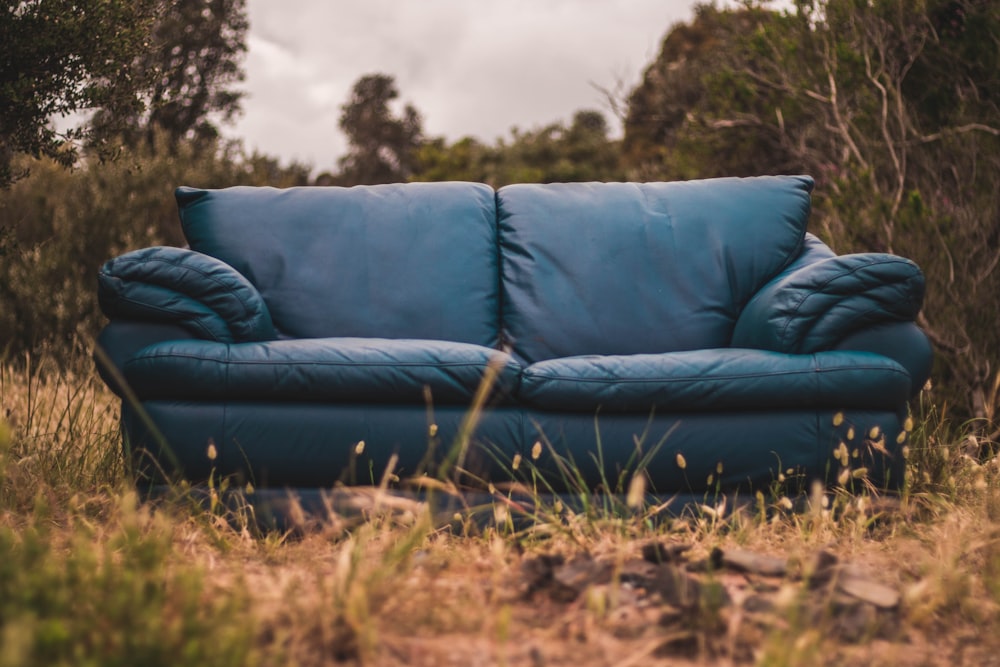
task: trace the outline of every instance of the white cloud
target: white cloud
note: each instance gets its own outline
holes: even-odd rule
[[[248,146],[282,158],[309,162],[319,169],[333,168],[347,145],[337,126],[341,107],[355,81],[366,73],[381,72],[394,75],[403,100],[413,104],[423,115],[425,132],[453,140],[469,134],[491,142],[514,126],[529,128],[569,118],[578,108],[603,108],[603,97],[594,85],[612,88],[618,78],[633,86],[658,52],[660,40],[673,23],[690,17],[692,0],[336,0],[286,0],[281,3],[249,0],[251,26],[248,46],[245,114],[227,134],[244,138]]]

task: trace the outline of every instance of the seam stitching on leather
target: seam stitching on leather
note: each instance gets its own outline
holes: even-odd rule
[[[779,377],[795,375],[840,373],[858,371],[881,371],[890,372],[910,377],[909,373],[904,369],[879,366],[856,366],[848,368],[814,368],[792,371],[719,376],[708,378],[701,376],[642,378],[622,378],[618,379],[592,378],[584,378],[568,376],[546,375],[535,373],[530,373],[531,377],[540,381],[549,380],[615,384],[671,383],[684,382],[709,382],[768,377]],[[522,375],[529,376],[529,371],[525,371]]]
[[[784,325],[778,338],[779,342],[783,348],[787,350],[787,343],[786,339],[789,328],[793,321],[798,321],[798,313],[806,301],[813,296],[823,293],[824,289],[837,280],[850,276],[862,270],[877,266],[897,264],[911,265],[911,262],[901,259],[899,260],[892,260],[872,261],[847,271],[843,271],[831,277],[821,284],[817,285],[800,298],[791,312],[786,316]],[[897,280],[892,280],[889,284],[906,282],[913,278],[909,275]],[[802,269],[817,266],[813,264]],[[869,291],[866,288],[863,292]]]
[[[184,263],[185,257],[179,258],[174,262],[163,258],[151,257],[142,259],[136,258],[129,258],[123,261],[119,260],[119,263],[125,264],[127,268],[153,263],[158,263],[190,271],[215,284],[226,294],[230,295],[242,308],[244,316],[248,318],[253,317],[254,312],[259,312],[258,308],[252,308],[237,290],[246,291],[247,285],[240,285],[234,288],[218,278],[197,267]],[[124,281],[135,282],[164,286],[160,281],[142,280],[137,276],[122,276],[115,276]],[[247,279],[233,269],[229,269],[245,281]],[[183,294],[187,293],[175,290]]]

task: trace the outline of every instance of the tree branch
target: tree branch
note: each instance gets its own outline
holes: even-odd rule
[[[1000,128],[996,128],[991,126],[979,123],[972,123],[954,128],[948,128],[929,135],[925,135],[912,139],[907,143],[914,143],[923,144],[941,140],[946,137],[975,131],[987,133],[996,136],[1000,136]]]

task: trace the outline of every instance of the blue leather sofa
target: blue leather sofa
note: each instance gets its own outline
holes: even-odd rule
[[[865,479],[877,487],[895,488],[903,479],[906,405],[929,376],[932,349],[914,320],[922,303],[924,279],[912,261],[887,254],[837,255],[806,230],[813,181],[807,176],[654,183],[520,184],[495,190],[473,183],[420,183],[360,187],[177,189],[176,196],[189,249],[158,247],[134,251],[106,262],[99,275],[99,299],[110,322],[98,341],[112,363],[101,372],[123,400],[123,434],[143,485],[157,485],[174,474],[195,481],[232,474],[261,488],[328,488],[339,482],[377,482],[393,454],[402,479],[442,458],[459,433],[488,366],[494,370],[485,407],[461,462],[469,480],[506,481],[515,457],[538,468],[552,491],[617,485],[641,461],[653,491],[661,494],[766,489],[777,480]],[[558,460],[573,461],[574,481],[561,474]]]

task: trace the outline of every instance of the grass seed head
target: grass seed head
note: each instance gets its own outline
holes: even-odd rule
[[[510,517],[510,514],[507,506],[496,502],[493,507],[494,519],[499,526],[507,523]]]
[[[626,501],[629,508],[637,509],[641,507],[645,496],[646,486],[646,476],[642,473],[633,475],[629,485]]]
[[[540,458],[542,451],[542,445],[540,441],[536,441],[533,446],[531,452],[531,456],[533,460],[537,460]]]
[[[676,462],[677,466],[681,469],[686,469],[686,460],[682,454],[679,451],[676,455]]]

